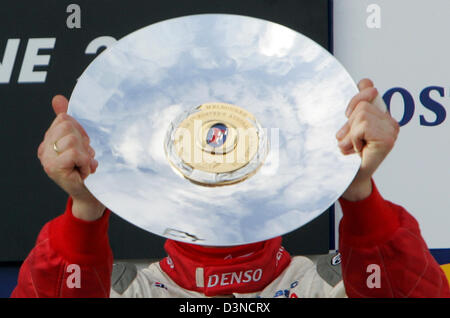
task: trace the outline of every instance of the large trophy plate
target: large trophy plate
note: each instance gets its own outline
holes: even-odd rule
[[[228,246],[261,241],[293,231],[317,217],[335,202],[352,181],[360,165],[359,155],[344,156],[338,148],[335,134],[346,121],[345,108],[357,89],[355,83],[339,62],[323,48],[305,36],[281,25],[263,20],[244,16],[220,14],[203,14],[170,19],[141,29],[125,37],[99,55],[87,68],[79,79],[69,101],[69,114],[80,122],[89,135],[99,163],[97,171],[86,179],[86,186],[105,206],[126,220],[143,229],[168,238],[201,245]]]

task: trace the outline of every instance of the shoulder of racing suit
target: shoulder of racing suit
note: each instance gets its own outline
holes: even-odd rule
[[[341,255],[338,253],[329,253],[331,254],[319,255],[305,255],[316,265],[316,270],[319,276],[328,284],[333,287],[337,285],[342,279],[341,262]]]

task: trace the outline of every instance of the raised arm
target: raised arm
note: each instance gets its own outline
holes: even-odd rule
[[[348,121],[337,134],[341,151],[345,154],[357,153],[361,156],[362,162],[359,172],[350,186],[340,199],[344,215],[340,225],[339,250],[342,256],[342,272],[347,295],[353,297],[450,297],[449,285],[445,275],[430,253],[428,248],[421,235],[418,223],[404,208],[382,199],[372,179],[372,175],[393,147],[399,131],[398,123],[384,110],[375,88],[370,80],[364,79],[359,84],[360,93],[353,98],[347,110]]]
[[[36,244],[24,262],[19,273],[18,284],[11,296],[16,297],[109,297],[111,272],[113,258],[109,244],[107,232],[109,212],[100,202],[95,199],[85,186],[83,180],[90,174],[95,172],[98,164],[94,158],[95,154],[89,143],[89,138],[80,124],[67,114],[68,100],[62,96],[55,96],[52,101],[52,106],[57,116],[46,133],[43,141],[38,150],[38,156],[47,175],[70,196],[67,205],[65,213],[45,225],[39,234]]]

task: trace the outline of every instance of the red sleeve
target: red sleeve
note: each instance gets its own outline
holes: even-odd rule
[[[381,298],[394,297],[450,297],[449,285],[444,273],[431,254],[421,235],[418,223],[405,209],[382,198],[373,182],[373,193],[366,199],[355,202],[351,202],[341,198],[340,203],[343,210],[343,216],[339,229],[339,250],[342,256],[342,272],[347,295],[351,297],[377,297]]]
[[[109,297],[111,281],[111,275],[113,258],[109,243],[107,231],[110,211],[106,210],[102,217],[98,220],[89,222],[76,218],[72,215],[72,201],[69,197],[65,213],[46,224],[40,232],[35,246],[26,259],[20,269],[18,283],[10,297]]]

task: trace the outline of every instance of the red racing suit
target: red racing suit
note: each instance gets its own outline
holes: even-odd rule
[[[366,199],[356,202],[339,199],[344,213],[339,228],[339,244],[341,259],[342,280],[335,277],[330,280],[321,277],[331,277],[318,268],[320,262],[312,262],[298,255],[286,264],[281,273],[272,270],[274,280],[259,292],[246,291],[240,294],[239,286],[228,292],[243,297],[392,297],[450,297],[449,285],[446,276],[431,254],[421,235],[417,221],[403,208],[383,199],[374,184],[372,194]],[[202,290],[189,287],[171,278],[169,271],[173,266],[170,251],[166,262],[154,263],[147,269],[135,274],[128,284],[117,289],[112,288],[113,255],[109,243],[107,231],[110,211],[106,210],[103,216],[98,220],[89,222],[75,218],[71,211],[72,202],[69,197],[65,213],[46,224],[39,234],[36,244],[21,267],[17,285],[10,297],[145,297],[204,297]],[[73,263],[78,266],[78,275],[82,276],[81,284],[74,286],[73,275],[77,273],[73,268]],[[230,273],[222,274],[222,282],[229,283],[233,278]],[[255,280],[260,278],[261,271],[253,271]],[[243,280],[246,274],[251,278],[251,269],[238,278]],[[181,273],[180,277],[188,277]]]

